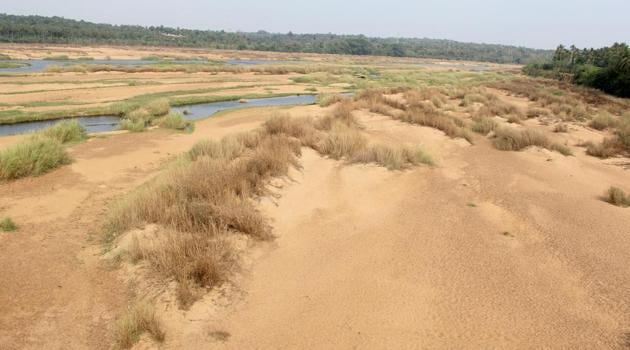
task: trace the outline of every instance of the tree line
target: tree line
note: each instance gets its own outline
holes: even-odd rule
[[[159,26],[144,27],[140,26],[99,24],[56,17],[30,16],[21,16],[0,14],[0,42],[19,43],[94,44],[148,45],[155,46],[201,47],[206,48],[290,52],[388,56],[403,57],[417,57],[468,60],[502,63],[520,63],[540,62],[551,58],[552,51],[504,45],[466,43],[449,40],[418,38],[374,38],[358,35],[272,33],[261,31],[250,33],[184,29]]]
[[[529,75],[571,80],[578,84],[596,88],[617,96],[630,97],[630,47],[624,43],[616,43],[611,46],[597,49],[579,49],[573,45],[568,48],[562,45],[558,47],[549,62],[540,64],[530,64],[524,67],[524,72]]]

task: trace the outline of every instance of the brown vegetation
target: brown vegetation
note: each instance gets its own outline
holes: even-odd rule
[[[496,134],[493,143],[497,149],[507,151],[519,151],[531,146],[536,146],[556,151],[564,155],[572,155],[572,151],[567,146],[560,144],[551,142],[543,133],[536,131],[527,129],[521,130],[504,127],[505,128],[500,128],[495,131]]]

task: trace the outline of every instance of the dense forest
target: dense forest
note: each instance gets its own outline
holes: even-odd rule
[[[448,40],[405,38],[372,38],[360,35],[306,34],[281,34],[262,31],[252,33],[194,30],[164,27],[149,27],[122,25],[99,24],[56,17],[28,16],[20,16],[0,14],[0,42],[21,43],[108,44],[170,46],[270,51],[390,56],[403,57],[419,57],[470,60],[504,63],[520,63],[541,62],[551,58],[552,51],[502,45],[465,43]]]
[[[578,84],[596,88],[611,94],[623,97],[630,97],[630,49],[626,43],[616,43],[612,46],[598,49],[579,49],[574,46],[567,48],[561,45],[556,50],[550,62],[539,64],[530,64],[524,67],[524,72],[529,75],[571,80]]]

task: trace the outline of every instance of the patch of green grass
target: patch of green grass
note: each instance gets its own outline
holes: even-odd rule
[[[51,138],[56,140],[63,144],[64,143],[81,142],[87,138],[87,134],[85,129],[80,125],[78,121],[74,120],[65,120],[67,121],[62,121],[54,125],[39,132],[39,134],[45,137]]]
[[[24,142],[8,147],[0,152],[0,180],[11,180],[27,176],[38,176],[50,171],[62,165],[70,163],[71,159],[60,142],[55,139],[36,135]]]
[[[48,56],[43,58],[43,60],[48,60],[61,61],[65,61],[72,60],[66,55],[56,55],[54,56]]]
[[[0,61],[0,69],[4,69],[19,68],[29,66],[29,64],[20,62],[2,61]]]
[[[127,130],[133,132],[141,132],[146,130],[146,124],[145,120],[141,119],[134,120],[130,119],[122,119],[119,124],[118,128],[121,130]]]
[[[7,217],[0,221],[0,230],[7,232],[14,231],[15,231],[19,228],[18,227],[11,218]]]
[[[184,130],[188,128],[193,124],[185,119],[182,114],[178,113],[170,113],[159,120],[159,126],[163,128],[178,130]]]

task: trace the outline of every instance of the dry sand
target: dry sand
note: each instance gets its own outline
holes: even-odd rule
[[[628,172],[581,153],[569,158],[537,148],[519,152],[499,152],[480,136],[476,145],[448,138],[432,129],[404,124],[364,112],[359,116],[372,140],[389,143],[420,143],[436,157],[438,166],[392,172],[373,166],[348,166],[305,150],[301,159],[302,171],[294,171],[274,199],[263,199],[260,207],[272,220],[276,241],[249,249],[236,292],[218,297],[216,292],[185,312],[159,301],[158,308],[167,326],[165,349],[408,348],[542,348],[570,349],[621,348],[628,343],[630,279],[630,212],[602,201],[600,196],[610,184],[630,188]],[[76,162],[46,175],[0,185],[0,216],[9,215],[22,227],[18,232],[0,234],[0,349],[107,349],[111,343],[111,325],[134,291],[125,284],[124,272],[109,267],[94,240],[108,203],[154,176],[170,156],[187,150],[196,140],[254,128],[273,113],[273,108],[241,110],[199,122],[193,135],[159,131],[96,138],[70,148]],[[318,106],[284,109],[295,116],[324,114]],[[0,138],[0,148],[18,141],[20,137]]]

